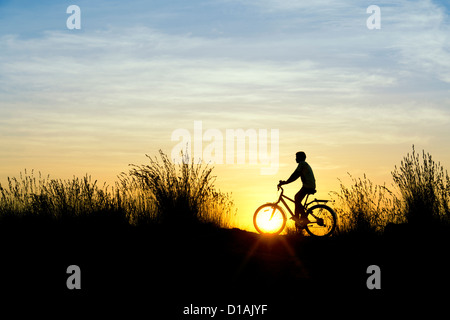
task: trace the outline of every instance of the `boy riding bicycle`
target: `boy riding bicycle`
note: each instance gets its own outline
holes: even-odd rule
[[[296,169],[289,178],[285,181],[280,180],[278,187],[295,181],[300,177],[302,181],[303,185],[299,192],[295,196],[294,201],[295,199],[295,214],[293,219],[296,223],[296,225],[302,228],[306,226],[310,222],[307,217],[305,210],[301,202],[307,194],[314,194],[316,191],[316,185],[314,175],[312,169],[306,161],[306,154],[302,151],[296,153],[296,161],[298,165]]]

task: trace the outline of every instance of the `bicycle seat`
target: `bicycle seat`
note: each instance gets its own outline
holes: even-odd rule
[[[307,193],[310,194],[314,194],[318,191],[314,189],[315,190],[311,190]]]

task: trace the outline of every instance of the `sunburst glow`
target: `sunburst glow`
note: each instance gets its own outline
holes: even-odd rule
[[[275,233],[284,227],[285,219],[283,214],[278,208],[267,205],[259,209],[258,213],[256,217],[255,221],[258,227],[262,233]]]

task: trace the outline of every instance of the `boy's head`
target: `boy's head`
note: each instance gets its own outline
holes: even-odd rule
[[[305,152],[301,151],[299,152],[297,152],[296,155],[296,162],[298,163],[302,161],[305,161],[306,157],[306,156]]]

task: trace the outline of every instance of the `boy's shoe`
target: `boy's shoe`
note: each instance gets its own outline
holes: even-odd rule
[[[301,228],[300,218],[295,216],[292,216],[294,217],[289,218],[295,222],[295,226],[297,229],[301,229],[302,227]]]
[[[294,217],[296,216],[289,218],[292,219],[294,222],[295,220],[295,226],[298,228],[305,228],[310,222],[308,218],[304,218]]]
[[[300,218],[296,216],[292,216],[290,219],[294,221],[296,225],[296,226],[300,224]]]
[[[301,228],[305,228],[311,221],[307,218],[300,218],[298,224],[299,222],[299,227]]]

